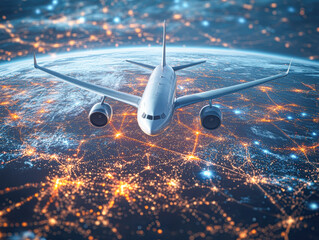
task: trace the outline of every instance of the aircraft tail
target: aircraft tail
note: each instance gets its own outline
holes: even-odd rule
[[[161,64],[163,68],[166,64],[166,22],[164,19],[163,28],[163,45],[162,60],[162,64]]]

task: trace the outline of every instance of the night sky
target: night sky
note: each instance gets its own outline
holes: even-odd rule
[[[168,41],[170,46],[186,46],[216,47],[267,52],[305,58],[318,61],[319,57],[319,0],[285,0],[281,1],[255,0],[245,1],[241,0],[187,1],[180,0],[170,1],[107,1],[101,0],[79,1],[55,0],[47,1],[27,0],[23,1],[3,0],[0,3],[0,61],[4,62],[31,56],[32,52],[47,54],[62,53],[73,50],[137,46],[155,46],[160,44],[162,36],[161,24],[165,18],[168,23]]]

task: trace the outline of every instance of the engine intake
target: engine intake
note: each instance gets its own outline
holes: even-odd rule
[[[203,107],[200,112],[201,123],[204,128],[208,130],[213,130],[218,128],[221,124],[222,118],[222,114],[219,108],[213,106],[207,105]]]
[[[96,127],[102,127],[107,125],[111,120],[113,113],[112,107],[108,104],[104,103],[98,103],[94,105],[90,111],[89,115],[89,119],[91,124]]]

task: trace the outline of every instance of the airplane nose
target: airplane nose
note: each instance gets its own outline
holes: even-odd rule
[[[150,135],[153,136],[157,135],[161,132],[157,129],[151,128],[150,131]]]
[[[144,133],[148,134],[146,135],[151,135],[151,129],[147,126],[143,126],[142,131],[143,129]]]
[[[143,129],[142,129],[146,134],[151,136],[158,135],[160,132],[160,127],[156,124],[153,123],[155,122],[147,121],[143,124]]]

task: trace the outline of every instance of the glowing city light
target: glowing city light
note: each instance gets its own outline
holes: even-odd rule
[[[287,224],[290,225],[294,223],[295,223],[295,219],[290,216],[289,216],[287,220],[286,221]]]
[[[52,5],[48,5],[47,8],[48,11],[52,11],[53,10],[53,6]]]
[[[187,160],[199,160],[199,158],[193,155],[188,155],[186,156]]]
[[[190,5],[186,2],[183,2],[182,6],[185,8],[188,8],[189,6]]]
[[[205,21],[202,21],[202,25],[205,27],[209,26],[209,22],[207,20],[203,20]]]
[[[121,19],[119,17],[115,17],[113,20],[114,23],[120,23]]]
[[[174,179],[171,179],[168,183],[168,185],[174,188],[177,188],[179,185],[178,181]]]
[[[238,21],[241,25],[242,24],[246,23],[246,19],[242,17],[240,17],[239,19],[238,17]]]
[[[115,138],[117,138],[121,137],[122,133],[120,132],[119,132],[115,134]]]
[[[290,6],[289,6],[287,10],[289,11],[287,12],[294,13],[296,11],[294,7]]]
[[[213,174],[211,170],[203,170],[201,173],[204,178],[210,178],[214,175]]]
[[[85,18],[84,17],[80,17],[77,22],[77,23],[81,24],[85,22]]]
[[[319,209],[319,204],[315,202],[310,202],[312,203],[308,203],[310,204],[308,205],[310,210],[313,210],[314,211]]]

